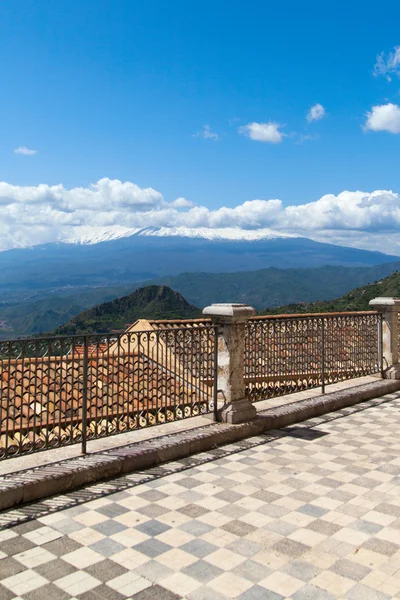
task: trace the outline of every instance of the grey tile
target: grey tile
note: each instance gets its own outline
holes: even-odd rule
[[[93,524],[92,528],[102,534],[106,536],[111,536],[124,530],[128,527],[112,519],[109,519],[105,521],[94,525]]]
[[[104,583],[128,572],[128,569],[109,559],[104,560],[99,562],[85,568],[85,571],[100,581]]]
[[[224,489],[224,490],[216,494],[215,497],[219,499],[230,503],[234,503],[243,498],[243,495],[238,493],[231,489],[228,490]]]
[[[320,569],[317,567],[305,561],[299,560],[294,560],[283,566],[280,570],[302,581],[307,582],[320,573]]]
[[[375,538],[371,538],[364,543],[363,543],[361,547],[384,555],[391,556],[397,552],[400,548],[398,545],[388,541]]]
[[[1,600],[12,600],[15,598],[15,594],[8,589],[1,585],[1,582],[0,585],[0,596]]]
[[[314,516],[314,517],[318,518],[322,516],[328,512],[328,510],[312,504],[304,504],[304,505],[298,508],[297,511],[310,516]]]
[[[155,585],[136,594],[132,598],[132,600],[182,600],[182,598],[170,591],[160,585]]]
[[[265,525],[263,529],[276,533],[283,536],[288,536],[295,531],[298,527],[292,524],[282,520],[277,519]]]
[[[75,520],[67,518],[52,524],[52,528],[64,534],[69,534],[84,528],[84,525]]]
[[[223,573],[224,571],[217,567],[211,564],[200,559],[200,560],[182,569],[183,573],[205,584],[209,582]]]
[[[154,558],[167,551],[172,547],[156,539],[148,539],[133,547],[133,549],[144,554],[145,555],[151,557],[149,558]]]
[[[42,545],[42,547],[55,555],[59,557],[76,550],[82,547],[82,545],[71,539],[65,536],[57,539]]]
[[[13,532],[18,534],[21,535],[28,532],[33,531],[41,527],[44,527],[42,523],[36,520],[31,520],[16,526],[12,529]]]
[[[206,586],[202,586],[204,587],[199,588],[190,594],[189,594],[188,598],[191,600],[227,600],[228,596],[223,595],[217,592],[213,589]]]
[[[110,518],[113,518],[121,515],[124,514],[130,510],[116,502],[111,503],[97,509],[97,513],[98,512]]]
[[[360,581],[370,573],[371,569],[353,561],[345,559],[340,559],[330,567],[330,570],[342,576],[356,581]]]
[[[137,508],[136,511],[150,518],[156,518],[167,513],[170,509],[161,506],[155,503],[151,503],[153,504],[149,504],[146,506]]]
[[[33,548],[35,545],[34,543],[22,536],[17,536],[1,542],[1,551],[5,553],[8,556],[12,556],[28,550]]]
[[[368,586],[358,583],[345,595],[346,600],[391,600],[391,597],[383,593],[373,589]]]
[[[125,549],[125,546],[109,538],[106,538],[94,543],[89,546],[88,547],[106,557],[110,557],[119,552]]]
[[[0,580],[2,580],[17,574],[24,570],[26,568],[18,561],[11,557],[7,557],[0,560]],[[0,543],[0,549],[2,546]]]
[[[256,527],[253,526],[243,521],[237,520],[233,520],[222,526],[221,528],[228,532],[240,537],[243,537],[255,531],[256,531]]]
[[[376,524],[366,520],[361,519],[357,519],[349,523],[348,527],[352,529],[373,535],[379,532],[382,528],[382,526]]]
[[[79,594],[78,597],[81,600],[126,600],[126,596],[107,586],[103,584],[97,587],[82,594]]]
[[[234,552],[243,556],[250,557],[257,553],[261,551],[263,547],[262,544],[247,539],[241,538],[236,540],[227,546],[227,550],[228,549]]]
[[[140,575],[153,583],[162,583],[162,580],[169,575],[171,575],[174,571],[156,560],[149,560],[148,562],[135,568],[135,572],[138,572]]]
[[[139,494],[139,498],[140,497],[151,502],[156,502],[160,500],[164,499],[168,496],[165,493],[158,489],[151,489]]]
[[[147,521],[136,526],[136,529],[141,532],[154,537],[163,533],[171,528],[170,526],[155,519],[150,519],[152,520]]]
[[[218,512],[223,515],[228,516],[234,519],[240,518],[248,512],[247,510],[243,508],[236,504],[228,504],[218,509],[217,513]]]
[[[310,584],[306,584],[290,597],[294,600],[335,600],[337,597],[322,589],[314,586]]]
[[[310,529],[313,531],[329,536],[331,536],[341,529],[340,526],[322,519],[317,519],[307,525],[306,528]]]
[[[235,569],[235,574],[246,579],[253,582],[253,583],[257,583],[272,573],[272,570],[265,566],[255,561],[249,559],[238,565]]]
[[[239,596],[238,595],[237,600],[282,600],[286,596],[282,596],[272,591],[258,585],[254,585],[254,586]]]
[[[71,596],[67,593],[56,586],[52,582],[37,589],[24,594],[23,598],[26,600],[70,600]]]
[[[55,581],[76,571],[76,569],[70,564],[58,558],[56,559],[35,567],[35,571],[39,574],[44,577],[51,582]]]
[[[199,558],[203,558],[211,554],[215,551],[218,550],[218,546],[217,546],[206,541],[201,539],[195,539],[180,547],[180,549],[193,555]]]
[[[205,514],[210,511],[201,506],[194,504],[188,504],[183,507],[178,509],[178,511],[186,516],[188,516],[192,518],[196,518]]]
[[[192,477],[188,476],[178,482],[179,485],[188,489],[192,489],[199,486],[200,484],[201,486],[203,482],[199,480]]]
[[[197,537],[205,534],[213,529],[213,527],[195,519],[187,522],[179,526],[179,530],[180,529],[192,535]]]
[[[389,503],[382,503],[380,504],[374,508],[374,510],[391,516],[400,517],[400,506],[393,505]]]
[[[306,552],[310,548],[304,544],[288,538],[284,538],[278,542],[273,546],[274,551],[278,552],[278,553],[286,555],[292,558],[297,558]]]

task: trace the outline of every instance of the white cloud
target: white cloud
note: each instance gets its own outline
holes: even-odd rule
[[[367,119],[364,128],[365,130],[378,131],[385,131],[396,134],[400,133],[400,108],[397,104],[387,103],[389,104],[373,106],[371,111],[366,114]]]
[[[306,118],[309,123],[316,120],[321,120],[326,114],[325,108],[321,104],[317,103],[311,107],[308,113]]]
[[[170,206],[178,209],[181,208],[190,208],[194,206],[193,202],[182,197],[180,197],[170,203]]]
[[[37,150],[30,149],[25,146],[22,146],[15,148],[13,152],[16,154],[26,155],[28,156],[37,154]]]
[[[391,73],[399,75],[400,73],[400,46],[395,46],[386,58],[384,52],[377,56],[377,58],[373,72],[374,76],[384,75],[388,81],[391,81]]]
[[[261,123],[253,122],[246,125],[238,128],[239,133],[248,136],[251,140],[270,143],[281,143],[285,134],[280,131],[281,125],[273,121],[270,121],[266,123]]]
[[[337,195],[328,194],[317,200],[301,205],[284,206],[280,199],[261,199],[249,200],[235,207],[221,207],[213,210],[181,198],[168,203],[161,193],[151,188],[141,188],[133,183],[104,178],[88,187],[80,187],[68,189],[61,185],[16,186],[0,181],[0,204],[2,217],[0,221],[0,249],[30,245],[99,234],[105,230],[122,228],[167,227],[179,227],[246,230],[297,235],[328,242],[378,249],[394,254],[400,254],[400,195],[392,191],[378,190],[373,192],[345,191]]]
[[[220,138],[218,134],[214,132],[212,132],[210,126],[208,125],[204,125],[202,131],[199,132],[193,135],[193,137],[201,137],[205,139],[211,139],[215,141],[219,140]]]

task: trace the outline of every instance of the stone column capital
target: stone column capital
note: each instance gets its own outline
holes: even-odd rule
[[[234,303],[215,303],[203,309],[203,315],[210,317],[214,322],[224,324],[245,323],[250,318],[256,314],[256,310],[246,304]]]
[[[370,300],[369,305],[373,308],[380,312],[400,312],[400,298],[396,297],[378,297]]]

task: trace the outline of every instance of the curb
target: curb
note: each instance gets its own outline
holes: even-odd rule
[[[254,420],[237,425],[215,423],[196,429],[164,436],[143,442],[138,442],[106,451],[87,455],[0,477],[0,510],[74,490],[89,484],[157,466],[158,464],[181,459],[196,453],[203,452],[275,429],[279,429],[369,400],[400,390],[400,380],[382,380],[333,393],[260,412]]]

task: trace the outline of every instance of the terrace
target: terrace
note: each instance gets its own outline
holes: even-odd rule
[[[214,305],[205,309],[205,319],[185,322],[139,321],[121,335],[42,339],[2,342],[0,353],[2,459],[0,463],[0,535],[3,558],[0,562],[0,598],[122,598],[244,598],[287,597],[302,598],[383,597],[396,587],[396,565],[400,565],[392,524],[397,520],[397,465],[399,448],[386,434],[397,426],[396,408],[399,401],[398,319],[399,299],[376,299],[374,312],[254,317],[251,308],[240,305]]]

